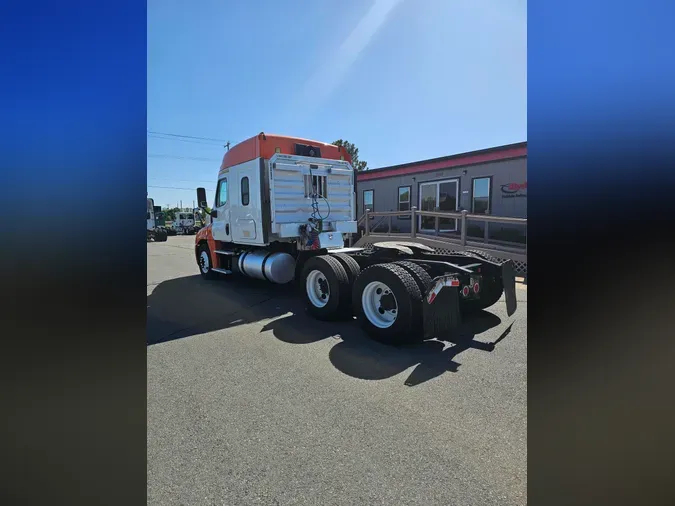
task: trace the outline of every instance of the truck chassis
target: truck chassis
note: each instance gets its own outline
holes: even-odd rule
[[[283,284],[294,280],[302,292],[309,313],[316,319],[326,321],[355,317],[370,337],[387,345],[411,344],[422,340],[451,334],[458,328],[464,316],[492,306],[505,294],[508,316],[516,312],[515,275],[512,261],[497,263],[478,253],[471,252],[442,255],[435,254],[433,249],[417,243],[399,242],[376,243],[371,251],[360,248],[324,249],[294,252],[290,251],[243,249],[220,250],[215,252],[220,261],[218,268],[211,265],[211,252],[203,240],[196,248],[196,259],[203,277],[211,280],[222,274],[239,274]]]

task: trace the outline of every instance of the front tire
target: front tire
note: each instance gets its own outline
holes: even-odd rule
[[[396,264],[376,264],[363,271],[357,279],[354,285],[352,298],[354,312],[362,327],[370,337],[377,341],[390,345],[411,344],[423,340],[422,300],[423,296],[417,283],[407,270]]]
[[[217,273],[212,270],[210,251],[207,245],[204,244],[199,247],[197,254],[197,263],[199,267],[202,278],[207,280],[216,279]]]

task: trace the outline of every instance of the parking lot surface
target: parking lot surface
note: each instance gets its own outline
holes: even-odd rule
[[[147,411],[148,505],[371,505],[526,505],[527,396],[526,371],[527,290],[518,289],[518,312],[507,318],[503,300],[465,324],[451,342],[428,341],[412,348],[391,348],[369,340],[354,321],[323,323],[306,316],[301,297],[292,288],[231,276],[218,281],[201,280],[195,260],[193,236],[178,236],[147,245]]]

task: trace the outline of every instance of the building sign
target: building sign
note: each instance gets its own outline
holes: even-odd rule
[[[526,198],[527,196],[526,192],[527,188],[527,182],[522,183],[510,183],[501,185],[501,194],[502,198],[515,198],[522,197]]]

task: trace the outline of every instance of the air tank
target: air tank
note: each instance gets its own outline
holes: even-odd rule
[[[278,284],[284,284],[293,280],[295,273],[295,259],[290,254],[282,252],[271,252],[267,250],[254,250],[243,253],[239,256],[236,263],[238,269],[241,274],[254,278],[268,281]]]

